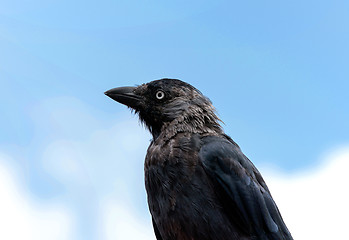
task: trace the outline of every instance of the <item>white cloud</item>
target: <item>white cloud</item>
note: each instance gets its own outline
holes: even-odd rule
[[[9,157],[2,155],[0,155],[0,222],[0,239],[15,240],[43,240],[50,239],[65,240],[72,239],[73,217],[65,208],[58,204],[46,205],[41,205],[28,197],[27,192],[18,184],[10,167],[5,164],[10,162]]]
[[[124,112],[114,115],[113,123],[103,120],[103,114],[93,109],[77,99],[63,97],[56,99],[49,99],[35,107],[32,116],[36,126],[42,132],[48,132],[55,137],[51,139],[39,135],[36,142],[42,142],[39,152],[41,157],[38,163],[46,173],[64,186],[64,192],[57,198],[72,208],[79,224],[78,228],[74,230],[79,239],[86,239],[86,235],[91,239],[145,239],[143,232],[149,229],[148,234],[152,232],[152,226],[143,226],[143,222],[128,212],[131,208],[120,203],[132,202],[132,206],[138,207],[138,215],[144,215],[146,210],[139,206],[146,206],[143,176],[143,163],[150,136],[148,132],[140,126],[138,119],[130,115],[129,111],[125,107]],[[106,198],[113,200],[105,202]],[[139,200],[143,197],[144,201]]]
[[[294,238],[298,240],[321,239],[343,239],[347,234],[347,230],[349,211],[349,189],[348,185],[349,153],[349,148],[341,148],[326,156],[323,166],[318,167],[314,170],[292,175],[279,175],[269,170],[263,171],[265,179],[286,223]]]
[[[131,208],[124,203],[123,204],[114,199],[110,198],[103,201],[102,213],[104,240],[121,240],[125,239],[130,240],[154,240],[155,236],[153,230],[150,220],[150,215],[149,217],[149,221],[143,222],[137,215],[133,213]]]

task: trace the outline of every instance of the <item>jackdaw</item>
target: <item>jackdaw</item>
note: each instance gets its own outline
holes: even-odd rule
[[[259,172],[253,164],[242,152],[238,145],[228,136],[223,132],[220,121],[210,100],[194,87],[187,83],[176,79],[160,79],[135,87],[118,87],[104,93],[111,98],[131,108],[138,114],[140,119],[152,134],[153,138],[147,151],[144,168],[145,172],[145,183],[150,211],[155,234],[158,240],[252,240],[288,240],[292,237],[285,224],[265,182]]]

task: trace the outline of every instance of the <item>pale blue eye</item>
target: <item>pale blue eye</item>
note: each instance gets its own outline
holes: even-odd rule
[[[156,98],[160,100],[164,98],[165,96],[164,92],[162,91],[157,91],[156,94]]]

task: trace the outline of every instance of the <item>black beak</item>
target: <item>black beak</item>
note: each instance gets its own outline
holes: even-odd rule
[[[137,96],[134,92],[135,87],[121,87],[117,88],[114,88],[107,91],[104,94],[116,101],[118,102],[134,109],[138,109],[141,103],[142,98],[138,95]]]

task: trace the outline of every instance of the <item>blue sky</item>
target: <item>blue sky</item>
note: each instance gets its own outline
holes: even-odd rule
[[[66,219],[75,219],[68,239],[119,239],[120,235],[108,238],[103,222],[114,217],[103,217],[101,206],[105,202],[111,202],[116,215],[121,211],[125,211],[150,226],[143,183],[143,160],[150,136],[125,107],[105,97],[103,92],[113,87],[134,85],[165,77],[178,78],[194,85],[213,101],[220,117],[225,122],[224,129],[241,147],[247,156],[259,167],[268,167],[285,176],[293,176],[320,168],[329,152],[348,145],[349,59],[349,3],[344,1],[296,1],[290,2],[268,1],[104,1],[0,1],[0,113],[0,156],[4,155],[1,161],[12,174],[8,179],[14,178],[33,204],[47,206],[57,204],[68,211]]]

